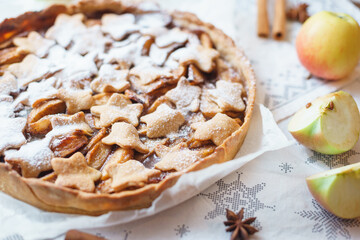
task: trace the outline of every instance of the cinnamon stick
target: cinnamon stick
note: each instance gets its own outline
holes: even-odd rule
[[[90,234],[82,232],[75,230],[70,230],[66,233],[65,240],[107,240],[104,238],[95,236],[95,235]]]
[[[273,37],[275,40],[279,40],[283,39],[285,35],[286,13],[286,0],[276,0],[275,3],[275,15],[273,29],[272,33]]]
[[[257,0],[257,33],[259,37],[262,37],[267,38],[269,34],[269,24],[267,8],[267,0]]]

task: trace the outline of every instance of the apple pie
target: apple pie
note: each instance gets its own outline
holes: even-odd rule
[[[86,0],[73,5],[53,5],[39,12],[28,12],[18,17],[4,20],[0,26],[0,190],[14,197],[44,210],[58,212],[97,215],[116,210],[147,208],[166,189],[172,187],[183,174],[232,159],[241,147],[249,127],[255,99],[255,78],[248,60],[229,37],[210,24],[202,22],[194,14],[177,11],[169,13],[160,9],[156,4],[147,2],[138,3],[121,1]]]

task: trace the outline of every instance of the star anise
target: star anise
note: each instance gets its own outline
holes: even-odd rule
[[[248,236],[251,235],[258,231],[256,228],[250,225],[252,223],[255,221],[256,217],[246,218],[248,219],[243,220],[244,216],[244,208],[243,208],[238,212],[240,213],[236,214],[232,211],[228,209],[226,209],[226,215],[227,221],[224,221],[224,225],[227,226],[226,231],[229,232],[233,232],[231,236],[231,240],[246,240],[250,237]]]
[[[286,13],[287,18],[290,20],[298,21],[302,23],[306,21],[309,17],[307,10],[308,6],[308,4],[304,3],[300,3],[300,4],[293,8],[290,8]]]

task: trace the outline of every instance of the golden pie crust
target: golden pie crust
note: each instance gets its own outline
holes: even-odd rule
[[[255,100],[255,77],[249,61],[241,50],[236,47],[232,39],[210,24],[202,22],[193,14],[185,12],[175,11],[170,14],[175,25],[192,31],[201,31],[208,34],[201,38],[205,45],[213,45],[223,59],[235,70],[242,73],[244,88],[246,92],[246,106],[242,121],[238,123],[232,120],[227,120],[236,130],[220,144],[217,140],[213,153],[205,157],[201,157],[187,168],[173,172],[157,183],[149,183],[139,188],[125,190],[116,193],[96,192],[88,192],[70,188],[37,178],[27,178],[23,177],[7,163],[0,163],[0,190],[20,200],[44,210],[57,212],[93,215],[99,215],[110,211],[136,209],[149,207],[156,198],[165,190],[173,186],[182,175],[192,171],[196,171],[217,163],[221,163],[233,159],[242,145],[250,124]],[[5,49],[11,45],[11,40],[16,36],[23,36],[32,31],[38,31],[48,28],[53,25],[56,18],[61,12],[71,15],[82,12],[85,16],[93,16],[101,12],[121,14],[126,12],[136,14],[151,11],[148,9],[144,9],[140,3],[116,1],[91,0],[93,1],[83,1],[75,5],[66,6],[62,5],[53,5],[39,12],[28,12],[16,18],[7,19],[0,24],[0,47]],[[9,64],[13,62],[19,62],[13,57],[8,55],[5,50],[1,50],[0,54],[5,56],[0,56],[1,62]],[[201,74],[196,68],[193,77],[193,82],[203,82]],[[166,101],[158,99],[158,105],[166,104]],[[203,71],[208,71],[211,66],[207,64]],[[51,120],[46,119],[45,130]],[[101,147],[99,142],[94,140],[91,144],[97,144]],[[209,111],[209,117],[216,114]],[[217,117],[228,118],[225,114]],[[191,62],[190,66],[194,67],[195,62]],[[21,52],[18,57],[25,57]],[[180,143],[179,151],[183,148]],[[162,151],[162,149],[155,149],[155,151]],[[93,101],[106,101],[93,99]],[[131,92],[126,93],[131,97]],[[59,108],[65,108],[62,104]],[[104,133],[103,129],[98,133]],[[197,145],[196,141],[191,144]],[[218,63],[218,67],[222,65]]]

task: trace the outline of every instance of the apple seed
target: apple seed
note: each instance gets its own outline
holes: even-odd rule
[[[334,108],[334,104],[332,100],[327,107],[329,110],[333,110]]]

